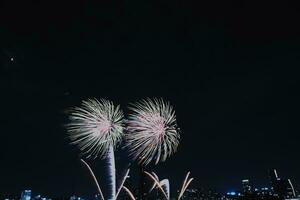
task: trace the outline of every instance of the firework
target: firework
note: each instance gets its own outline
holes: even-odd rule
[[[67,126],[69,137],[72,142],[71,143],[78,146],[81,151],[81,155],[88,157],[96,158],[98,156],[107,160],[109,184],[109,199],[116,200],[116,172],[115,165],[114,148],[118,142],[122,139],[123,129],[124,125],[123,120],[124,116],[119,106],[114,106],[113,102],[103,99],[98,100],[96,99],[89,99],[82,102],[81,107],[76,107],[69,110],[69,114],[70,122]],[[98,191],[102,199],[104,199],[103,195],[97,180],[91,169],[86,162],[82,160],[82,161],[88,169],[98,189]]]
[[[86,166],[86,167],[89,171],[90,174],[93,179],[99,193],[101,198],[101,200],[104,200],[104,197],[98,181],[94,173],[88,164],[82,159],[79,160]]]
[[[116,200],[122,188],[132,199],[133,195],[132,192],[127,188],[124,185],[125,182],[128,177],[129,173],[130,170],[128,168],[127,170],[121,181],[121,183],[118,187],[118,189],[116,190],[115,185],[115,180],[111,180],[114,179],[115,179],[115,175],[113,176],[110,175],[110,191],[111,189],[108,200],[109,199]],[[101,189],[98,181],[93,171],[86,161],[82,160],[84,159],[80,159],[80,160],[88,170],[96,186],[101,199],[101,200],[105,200],[103,193]],[[111,166],[113,166],[113,164],[108,164]],[[109,169],[110,172],[113,169]],[[133,200],[135,200],[134,197]],[[108,160],[110,160],[109,158]],[[113,163],[112,161],[111,163]],[[111,168],[110,166],[109,168]],[[115,194],[115,190],[116,192]]]
[[[72,142],[70,143],[77,145],[80,150],[81,150],[81,154],[87,157],[91,157],[96,158],[97,156],[102,157],[107,157],[110,147],[115,147],[117,143],[121,140],[123,131],[123,112],[121,111],[119,106],[115,106],[111,101],[103,99],[98,100],[96,99],[89,99],[82,102],[81,107],[76,107],[69,110],[69,114],[70,122],[67,126],[69,137]]]
[[[190,172],[188,172],[186,176],[182,185],[182,187],[178,196],[178,200],[180,200],[182,197],[187,188],[193,180],[195,178],[189,178]]]
[[[115,196],[116,200],[118,196],[121,191],[121,189],[122,189],[127,178],[129,178],[128,174],[129,176],[129,171],[131,170],[127,169],[126,173],[124,175],[122,181],[121,179],[121,183],[116,193],[116,198]]]
[[[136,200],[136,199],[133,194],[126,186],[122,186],[122,189],[124,189],[126,193],[130,196],[131,200]]]
[[[142,165],[147,165],[155,158],[155,164],[161,161],[165,161],[167,157],[171,155],[176,152],[180,137],[178,131],[176,119],[175,112],[173,108],[168,101],[167,103],[161,99],[146,99],[130,105],[129,109],[133,112],[129,115],[128,123],[127,124],[126,145],[129,149],[130,155]]]
[[[153,172],[152,173],[146,172],[144,173],[153,181],[153,185],[148,193],[149,194],[154,188],[158,188],[160,192],[161,192],[166,200],[170,200],[170,184],[168,179],[164,179],[161,181],[159,181],[159,179],[157,175]],[[193,178],[189,178],[190,172],[188,172],[184,180],[180,191],[178,196],[177,200],[180,200],[182,197],[184,193],[190,184],[193,180]]]
[[[145,171],[144,173],[153,181],[155,185],[153,186],[156,187],[157,187],[161,192],[165,198],[165,199],[169,200],[169,197],[164,188],[167,188],[162,185],[166,183],[164,183],[160,182],[157,176],[155,175],[150,174],[150,173]],[[168,188],[170,187],[168,186],[167,186]]]

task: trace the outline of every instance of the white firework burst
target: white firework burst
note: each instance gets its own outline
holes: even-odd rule
[[[108,152],[111,147],[115,147],[118,142],[122,139],[123,130],[124,126],[124,115],[119,106],[114,106],[113,102],[105,99],[100,99],[99,101],[96,99],[89,99],[82,102],[81,106],[72,108],[69,110],[69,114],[70,122],[67,126],[67,128],[71,142],[71,144],[76,144],[81,151],[81,154],[88,158],[89,157],[96,158],[97,156],[102,157],[106,157]]]
[[[133,112],[129,116],[127,123],[126,146],[128,147],[130,154],[133,158],[138,160],[141,165],[147,165],[155,158],[155,164],[161,161],[165,161],[167,157],[173,154],[177,149],[179,142],[180,137],[177,125],[175,112],[172,106],[167,102],[162,99],[149,99],[149,98],[130,105],[129,109]]]

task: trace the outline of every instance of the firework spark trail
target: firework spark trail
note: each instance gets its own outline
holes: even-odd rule
[[[181,189],[178,197],[178,200],[180,200],[186,190],[189,185],[193,180],[193,178],[191,178],[189,179],[190,172],[188,172],[185,178]]]
[[[101,189],[97,179],[89,165],[82,159],[79,160],[86,166],[90,173],[94,181],[94,182],[96,185],[98,191],[102,200],[104,200],[104,197]]]
[[[147,165],[155,158],[155,164],[161,161],[164,161],[175,152],[176,152],[180,137],[178,130],[176,119],[175,112],[169,102],[166,102],[161,99],[146,99],[130,105],[129,109],[133,112],[129,116],[127,123],[127,134],[125,135],[127,144],[125,145],[128,147],[130,154],[133,158],[138,160],[141,165]]]
[[[122,186],[122,187],[127,193],[131,198],[132,200],[136,200],[134,196],[130,190],[125,186]]]
[[[171,199],[170,198],[170,184],[168,179],[164,179],[161,181],[159,181],[159,179],[157,175],[153,172],[151,174],[147,172],[144,173],[147,175],[152,181],[153,179],[154,184],[151,188],[148,194],[156,187],[157,187],[167,200]],[[193,178],[189,178],[190,172],[188,172],[183,182],[182,187],[179,193],[177,200],[180,200],[182,197],[187,188],[193,180]]]
[[[157,181],[157,182],[154,181],[152,186],[149,191],[148,194],[151,193],[156,186],[157,184],[158,181],[160,185],[163,189],[168,197],[169,200],[170,196],[170,186],[169,181],[168,179],[164,179],[161,181],[159,181],[159,177],[156,175],[157,174],[153,172],[151,173],[153,176]]]
[[[155,188],[156,184],[154,181],[153,184],[148,193],[151,193],[153,190]],[[157,173],[152,172],[152,175],[157,179],[155,180],[159,180],[159,177],[155,174]]]
[[[186,185],[185,185],[184,189],[183,189],[178,197],[178,200],[180,200],[182,197],[187,188],[193,180],[195,178],[190,178]]]
[[[190,173],[189,171],[186,175],[186,176],[183,182],[181,192],[183,190],[187,182],[188,178],[190,174]]]
[[[95,175],[89,165],[82,159],[79,160],[86,166],[90,173],[90,174],[92,177],[99,193],[100,194],[101,200],[105,200],[101,189],[97,179]],[[111,199],[115,200],[117,199],[120,192],[122,188],[125,190],[127,189],[128,191],[126,191],[129,195],[130,197],[132,194],[129,190],[129,189],[125,188],[124,184],[127,178],[130,171],[128,168],[121,182],[121,184],[118,189],[116,194],[114,198],[112,193],[111,195],[110,193],[111,197],[112,198],[108,198]],[[112,179],[111,177],[115,176],[114,175],[110,175],[110,185],[112,186],[115,179]],[[109,171],[111,171],[113,169],[109,168]],[[113,174],[113,172],[108,172],[110,173],[108,174]],[[108,163],[113,163],[111,162],[110,162]],[[109,155],[108,157],[110,157]],[[111,166],[113,166],[112,164]],[[127,192],[129,191],[129,193]]]
[[[288,179],[288,182],[292,189],[293,196],[296,197],[296,193],[295,192],[294,187],[290,179]]]
[[[125,182],[128,177],[130,170],[131,169],[127,169],[127,170],[124,176],[123,177],[123,178],[119,187],[116,194],[116,200],[121,190],[122,189]]]
[[[101,157],[105,157],[110,147],[115,147],[118,142],[122,139],[123,127],[124,127],[123,120],[124,116],[119,106],[115,106],[111,101],[103,99],[98,100],[96,99],[89,99],[82,102],[81,107],[75,107],[69,110],[69,114],[70,122],[67,126],[69,137],[72,142],[71,143],[78,146],[81,151],[81,155],[85,155],[87,157],[91,157],[96,158],[97,156]]]
[[[148,177],[154,181],[156,185],[160,190],[166,199],[167,200],[169,200],[168,196],[165,192],[159,181],[160,180],[157,180],[154,176],[149,173],[145,171],[145,173]]]

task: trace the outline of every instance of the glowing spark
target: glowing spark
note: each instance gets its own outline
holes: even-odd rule
[[[288,179],[288,182],[292,189],[293,195],[293,197],[296,197],[296,193],[295,192],[294,187],[290,179]]]
[[[130,170],[131,169],[127,169],[127,170],[124,176],[123,177],[123,178],[119,187],[117,191],[115,199],[116,197],[116,200],[118,196],[126,180],[129,176],[128,177]]]
[[[81,154],[87,157],[91,157],[95,158],[98,156],[102,157],[106,157],[110,147],[115,147],[117,143],[121,140],[124,126],[123,121],[123,112],[121,111],[119,106],[114,106],[112,102],[104,99],[96,100],[98,99],[89,99],[82,102],[81,107],[76,107],[69,110],[69,117],[71,122],[67,126],[70,140],[73,141],[70,143],[77,145],[81,151]]]
[[[193,180],[193,178],[189,178],[190,172],[188,172],[185,178],[181,189],[178,197],[178,200],[180,200],[182,197],[187,188]]]
[[[132,105],[128,108],[133,112],[129,116],[127,125],[127,129],[128,133],[125,135],[127,143],[126,146],[128,147],[130,154],[133,158],[138,160],[140,164],[145,165],[149,164],[155,158],[155,164],[161,161],[165,161],[167,157],[171,156],[175,152],[176,152],[180,137],[178,131],[176,119],[175,112],[169,102],[166,102],[161,99],[148,99],[146,100],[142,100]]]
[[[82,159],[80,159],[82,163],[86,166],[90,173],[90,174],[92,177],[94,181],[94,183],[95,183],[99,193],[102,200],[104,200],[104,197],[101,189],[97,179],[89,165]]]
[[[153,184],[148,193],[153,192],[151,191],[155,188],[156,184],[154,181]],[[155,174],[157,173],[152,172],[152,175],[156,178],[154,179],[159,180],[159,177]]]
[[[131,198],[132,200],[136,200],[133,194],[127,187],[123,186],[122,187],[127,193]]]
[[[145,172],[146,175],[152,180],[153,180],[154,185],[151,188],[149,192],[149,193],[156,187],[158,188],[163,195],[167,200],[170,200],[170,184],[168,179],[164,179],[161,181],[159,181],[159,179],[157,175],[153,172],[151,174],[147,172]],[[193,178],[189,178],[190,172],[188,172],[183,182],[183,184],[178,196],[177,200],[180,200],[182,197],[187,188],[193,180]]]
[[[158,179],[157,179],[152,175],[148,172],[145,171],[144,173],[151,179],[153,180],[155,184],[159,189],[167,200],[169,199],[167,194],[165,192],[161,184]]]

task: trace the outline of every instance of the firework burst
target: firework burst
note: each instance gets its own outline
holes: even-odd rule
[[[111,101],[104,99],[96,100],[98,99],[89,99],[81,103],[83,104],[79,107],[75,107],[69,110],[69,114],[70,122],[67,126],[69,137],[72,142],[71,143],[76,145],[81,150],[81,154],[88,158],[89,157],[97,158],[97,156],[102,157],[106,157],[110,148],[115,146],[122,138],[123,129],[124,125],[123,120],[124,115],[119,106],[115,106]]]
[[[133,158],[138,160],[141,165],[147,165],[155,158],[155,164],[161,161],[165,161],[167,157],[171,155],[176,152],[180,137],[178,131],[175,112],[173,108],[168,101],[167,103],[161,99],[146,99],[130,105],[129,109],[133,112],[129,116],[127,124],[126,145],[128,147],[130,154]]]

